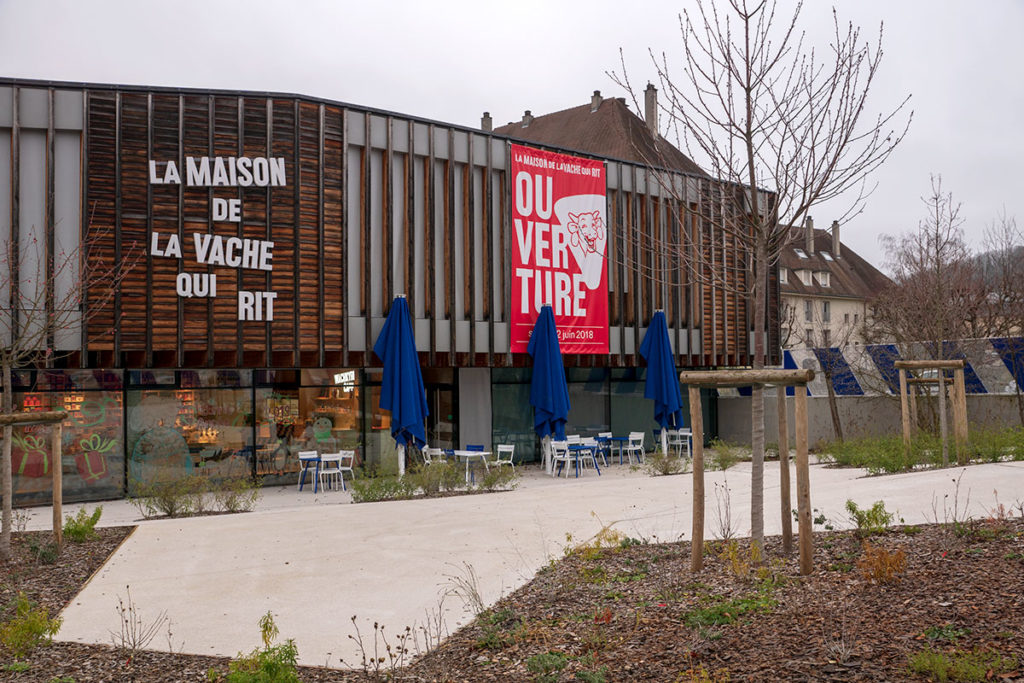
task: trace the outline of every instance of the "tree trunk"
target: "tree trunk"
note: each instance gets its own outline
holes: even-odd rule
[[[762,386],[754,386],[752,390],[751,417],[752,468],[751,473],[751,541],[763,550],[764,546],[764,392]],[[766,299],[765,274],[767,270],[767,249],[763,235],[759,234],[756,241],[754,268],[753,267],[754,347],[753,368],[763,370],[765,362],[765,348],[764,335],[766,315]]]
[[[0,484],[3,502],[2,517],[2,534],[0,534],[0,561],[8,561],[11,556],[11,540],[13,497],[13,483],[11,446],[13,431],[13,425],[5,425],[3,429],[2,455],[0,455],[0,469],[2,473]],[[2,370],[2,383],[3,387],[2,408],[3,413],[8,414],[12,413],[13,401],[11,371],[10,365],[4,364]]]
[[[1021,390],[1019,386],[1015,384],[1015,392],[1017,405],[1018,415],[1021,425],[1024,426],[1024,394]]]
[[[825,377],[832,422],[836,440],[841,443],[844,439],[841,422],[838,410],[837,402],[833,383],[831,371],[825,371]]]

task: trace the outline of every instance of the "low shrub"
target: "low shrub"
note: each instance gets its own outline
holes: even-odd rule
[[[520,474],[508,466],[501,465],[490,467],[482,476],[478,485],[480,489],[490,492],[498,490],[511,490],[517,487],[520,479]]]
[[[906,568],[906,555],[901,548],[892,553],[884,548],[873,546],[866,540],[863,546],[863,556],[857,561],[857,565],[861,570],[864,578],[879,584],[887,584],[898,580]]]
[[[425,496],[435,496],[442,491],[447,491],[455,489],[464,484],[464,472],[454,463],[446,461],[438,461],[427,464],[415,465],[406,476],[410,481],[410,487],[421,489]]]
[[[669,453],[664,453],[660,451],[656,451],[651,453],[647,454],[644,464],[644,468],[649,475],[656,476],[660,476],[676,474],[686,471],[686,460]]]
[[[351,482],[352,499],[354,503],[373,502],[388,500],[401,500],[414,497],[419,489],[419,482],[415,481],[415,477],[407,476],[403,477],[380,476],[356,479]]]
[[[271,645],[279,634],[271,613],[267,612],[259,621],[263,645],[263,649],[256,648],[248,655],[239,654],[237,658],[229,663],[229,672],[226,678],[227,683],[299,683],[297,669],[297,648],[293,640],[289,639],[279,645]]]
[[[526,661],[527,670],[535,676],[535,680],[541,683],[554,683],[558,681],[562,670],[567,666],[567,659],[564,654],[552,651],[531,656]]]
[[[129,501],[147,518],[162,516],[174,517],[187,516],[205,508],[203,498],[208,488],[208,480],[198,475],[189,475],[181,477],[156,479],[151,481],[143,481],[133,478],[129,483]]]
[[[745,596],[726,601],[722,600],[714,602],[710,605],[693,610],[685,616],[684,621],[689,627],[698,628],[730,624],[738,620],[741,616],[753,612],[767,612],[777,605],[777,600],[773,597],[770,584],[763,584],[758,591]]]
[[[715,438],[710,445],[710,451],[706,451],[705,460],[705,470],[718,470],[725,471],[746,457],[745,450],[738,446],[733,445]]]
[[[969,651],[955,650],[951,652],[942,652],[928,648],[909,657],[909,668],[911,672],[924,675],[941,682],[950,681],[981,682],[1016,670],[1019,664],[1017,659],[992,650],[979,648]]]
[[[66,515],[63,529],[63,533],[66,538],[73,542],[79,543],[94,539],[97,536],[95,528],[102,514],[103,507],[98,505],[91,515],[87,513],[84,505],[74,517],[70,515]]]
[[[0,644],[16,658],[26,657],[39,646],[50,643],[62,624],[62,618],[58,617],[51,619],[47,608],[38,606],[20,591],[14,604],[14,617],[0,625]]]
[[[972,459],[988,462],[999,462],[1005,460],[1019,460],[1024,459],[1024,429],[1017,427],[1006,429],[997,429],[977,427],[972,429],[969,435],[969,452]]]
[[[262,480],[258,478],[254,480],[248,477],[232,477],[217,481],[211,492],[216,505],[225,511],[233,513],[247,511],[251,511],[255,506],[261,495]]]
[[[856,532],[861,538],[884,533],[893,520],[893,514],[886,511],[883,501],[876,501],[871,508],[860,509],[853,500],[849,499],[846,502],[846,508],[852,521],[856,524]]]
[[[52,541],[44,543],[40,543],[34,539],[29,539],[29,549],[31,553],[40,563],[50,565],[55,564],[60,554],[60,547]]]

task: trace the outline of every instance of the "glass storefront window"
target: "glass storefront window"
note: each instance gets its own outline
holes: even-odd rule
[[[323,453],[351,450],[356,451],[356,465],[361,464],[363,458],[361,437],[362,401],[361,379],[359,370],[339,368],[295,371],[266,371],[258,374],[256,381],[274,383],[273,387],[260,387],[255,390],[256,412],[256,473],[267,484],[292,484],[296,482],[300,468],[299,451],[314,450]]]
[[[566,425],[567,434],[578,434],[585,437],[592,437],[601,432],[608,431],[608,370],[603,368],[569,368],[567,375],[570,406],[569,418]]]
[[[147,482],[171,479],[193,474],[215,477],[245,476],[251,473],[252,441],[252,415],[251,392],[247,389],[192,389],[178,388],[133,390],[127,391],[128,417],[128,475],[129,491],[135,481]]]
[[[12,373],[13,386],[29,391],[14,391],[13,402],[15,411],[33,412],[64,410],[69,415],[63,424],[61,462],[64,500],[68,502],[109,499],[123,496],[124,449],[122,437],[123,421],[121,372],[106,370],[20,370]],[[52,467],[56,466],[50,451],[50,425],[28,425],[15,428],[12,441],[13,490],[15,503],[21,505],[44,504],[52,500]]]
[[[65,500],[70,502],[120,497],[123,493],[124,450],[122,440],[121,392],[73,391],[63,392],[36,392],[14,393],[15,410],[34,412],[64,410],[69,414],[63,424],[61,465]],[[16,499],[20,504],[40,504],[52,500],[52,454],[50,450],[50,425],[29,425],[15,430],[12,439],[13,492]]]
[[[540,459],[539,441],[533,429],[533,409],[529,402],[530,396],[530,381],[532,368],[493,368],[492,373],[492,440],[494,444],[511,444],[515,446],[515,461],[532,462]]]
[[[397,472],[397,447],[394,439],[391,434],[391,414],[379,408],[380,401],[381,387],[378,383],[366,387],[368,402],[363,426],[366,437],[366,441],[364,453],[364,465],[368,468],[387,473]]]

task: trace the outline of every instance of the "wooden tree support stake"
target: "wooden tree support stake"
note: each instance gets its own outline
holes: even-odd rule
[[[796,466],[800,569],[802,575],[809,575],[813,569],[813,551],[812,520],[810,494],[808,452],[808,422],[806,388],[801,385],[795,388],[794,415],[796,434]]]
[[[52,491],[53,533],[54,541],[58,548],[62,548],[63,542],[62,488],[62,422],[54,422],[51,427],[51,465],[53,493]]]
[[[793,539],[792,524],[788,432],[788,413],[785,386],[777,386],[778,438],[780,477],[781,527],[782,531],[783,549],[787,555],[792,553]]]
[[[696,572],[702,569],[703,561],[704,510],[705,504],[703,450],[704,437],[700,387],[691,384],[688,389],[689,393],[690,419],[693,443],[693,500],[692,523],[691,560],[691,571]]]

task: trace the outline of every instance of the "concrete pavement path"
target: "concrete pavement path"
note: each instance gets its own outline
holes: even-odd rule
[[[552,479],[529,467],[519,489],[509,492],[410,501],[351,505],[347,494],[298,492],[288,488],[266,490],[256,511],[245,514],[144,521],[63,613],[62,640],[108,644],[118,624],[117,603],[130,585],[132,597],[144,619],[153,619],[164,609],[173,623],[173,649],[190,653],[234,656],[259,644],[257,619],[268,610],[274,613],[282,638],[294,638],[303,664],[336,666],[359,663],[350,617],[355,616],[368,646],[372,644],[373,622],[384,624],[389,638],[407,626],[422,627],[442,614],[449,632],[473,617],[457,595],[443,595],[472,582],[486,604],[526,583],[543,564],[561,556],[565,547],[589,539],[605,524],[640,540],[673,541],[690,537],[692,475],[655,477],[613,465],[600,478],[591,472],[579,480]],[[958,503],[976,517],[986,515],[998,499],[1005,504],[1024,498],[1024,463],[1006,463],[878,477],[863,477],[864,471],[811,466],[811,503],[838,528],[850,526],[843,506],[849,497],[863,507],[880,499],[908,523],[932,522],[934,504],[941,521],[944,506],[952,507],[957,477],[961,477]],[[723,472],[707,472],[706,538],[715,538],[721,526],[715,500],[728,498],[735,532],[749,535],[749,462]],[[778,467],[769,462],[765,475],[766,534],[780,533]],[[136,523],[138,515],[125,501],[105,503],[102,524]],[[48,508],[34,509],[30,527],[48,528]],[[163,633],[149,647],[168,649]]]

